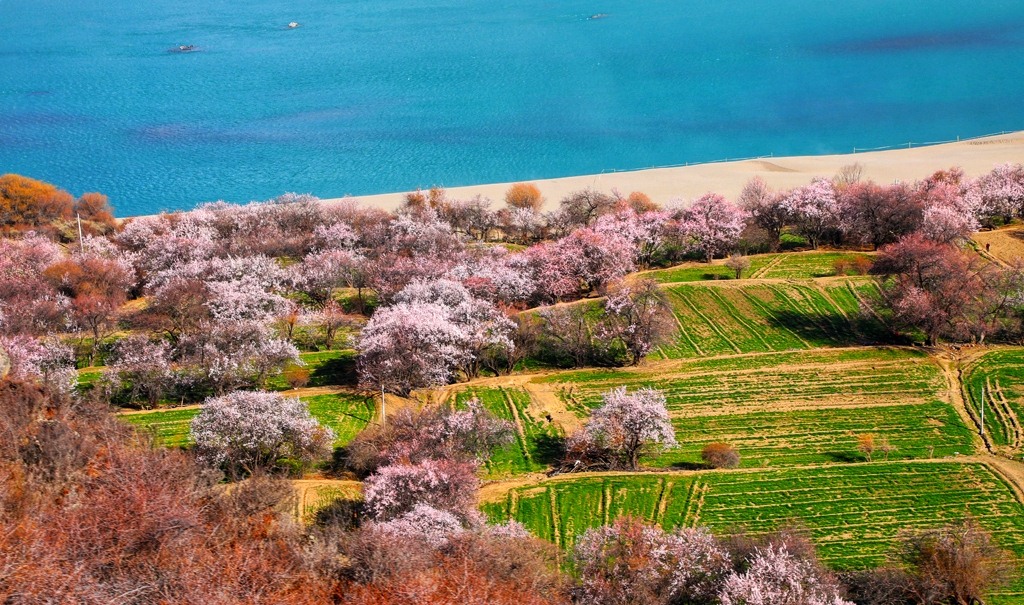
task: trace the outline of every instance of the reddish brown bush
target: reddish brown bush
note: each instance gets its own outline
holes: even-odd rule
[[[1012,555],[1000,549],[993,540],[991,535],[982,529],[970,518],[961,523],[930,531],[903,534],[898,558],[910,575],[910,591],[915,602],[928,603],[953,603],[965,605],[983,602],[989,592],[1007,584],[1013,576]]]
[[[310,369],[298,366],[293,366],[285,369],[284,372],[284,379],[293,389],[302,388],[308,385],[310,380],[311,374]]]
[[[0,175],[0,229],[7,231],[14,230],[26,230],[45,226],[56,220],[71,220],[75,201],[69,193],[45,182],[14,174]]]
[[[545,605],[568,604],[557,568],[553,548],[534,539],[498,539],[473,532],[466,532],[439,548],[428,547],[416,541],[400,538],[383,541],[377,536],[363,534],[359,545],[347,544],[346,551],[352,576],[340,586],[341,603],[355,605],[417,605],[425,603],[449,605]]]
[[[845,259],[841,258],[835,261],[834,266],[836,275],[867,275],[870,271],[873,263],[869,257],[858,256],[851,259]]]
[[[92,192],[83,194],[75,203],[74,212],[83,220],[83,227],[88,227],[91,232],[107,233],[112,232],[116,227],[116,221],[113,214],[113,210],[109,203],[107,196],[99,193]]]
[[[701,454],[702,459],[705,463],[714,468],[736,468],[740,462],[740,454],[735,448],[726,443],[715,442],[717,443],[711,443],[704,447]]]
[[[544,200],[538,187],[532,183],[516,183],[509,187],[505,195],[505,200],[508,205],[517,208],[527,208],[538,212],[543,204]]]
[[[635,191],[630,193],[624,201],[627,207],[631,209],[638,214],[659,210],[659,206],[651,200],[649,196],[642,192]]]
[[[284,513],[293,493],[290,487],[266,480],[252,480],[225,492],[181,452],[151,449],[105,409],[50,394],[37,385],[0,381],[0,473],[0,603],[58,602],[96,605],[116,602],[137,604],[164,603],[231,605],[239,603],[310,604],[327,602],[331,586],[307,569],[297,529]]]

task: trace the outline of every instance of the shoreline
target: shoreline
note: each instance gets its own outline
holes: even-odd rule
[[[977,177],[1001,163],[1024,163],[1024,130],[1004,134],[914,148],[827,155],[772,157],[661,168],[652,168],[526,181],[536,184],[545,198],[545,210],[553,209],[563,197],[574,191],[591,188],[606,192],[616,189],[625,196],[636,190],[645,193],[656,203],[663,204],[674,198],[692,199],[710,191],[735,199],[749,179],[759,175],[772,189],[786,189],[806,184],[814,177],[831,177],[846,165],[857,163],[863,166],[863,178],[882,183],[920,180],[941,169],[959,165],[968,177]],[[444,188],[450,198],[469,199],[478,195],[492,199],[496,207],[502,205],[505,192],[513,182]],[[322,203],[333,203],[352,198],[362,205],[391,210],[398,209],[408,191],[381,194],[322,199]]]

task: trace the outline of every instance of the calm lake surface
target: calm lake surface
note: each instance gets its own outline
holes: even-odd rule
[[[216,198],[242,202],[296,190],[326,197],[561,176],[735,157],[842,152],[909,141],[934,141],[1024,128],[1024,2],[1017,0],[852,0],[844,2],[780,0],[425,1],[281,0],[0,0],[0,172],[15,172],[54,182],[76,194],[96,190],[109,194],[120,216],[183,208]],[[169,52],[180,45],[195,45],[196,52]]]

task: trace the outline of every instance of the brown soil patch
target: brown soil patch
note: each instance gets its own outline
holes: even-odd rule
[[[1024,225],[1016,225],[996,230],[974,233],[973,240],[978,244],[981,251],[984,255],[996,261],[1007,265],[1024,260]],[[987,245],[989,249],[985,250]]]
[[[544,418],[548,416],[552,417],[552,422],[560,426],[565,435],[569,435],[579,429],[582,423],[580,418],[574,413],[566,409],[565,405],[557,393],[557,385],[550,383],[527,383],[522,386],[530,396],[530,414],[536,418]]]
[[[543,482],[547,477],[542,473],[531,473],[506,480],[488,482],[482,485],[477,494],[477,498],[480,503],[500,501],[507,496],[508,492],[514,489]]]

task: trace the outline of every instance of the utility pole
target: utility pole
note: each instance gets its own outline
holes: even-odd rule
[[[386,418],[386,405],[385,392],[384,387],[382,382],[381,384],[381,424],[384,425]]]
[[[80,253],[84,254],[84,248],[83,235],[81,223],[80,213],[76,213],[78,230],[80,247]]]
[[[985,385],[983,384],[981,388],[981,403],[980,414],[981,418],[980,429],[980,435],[984,437],[984,423],[985,401]]]

